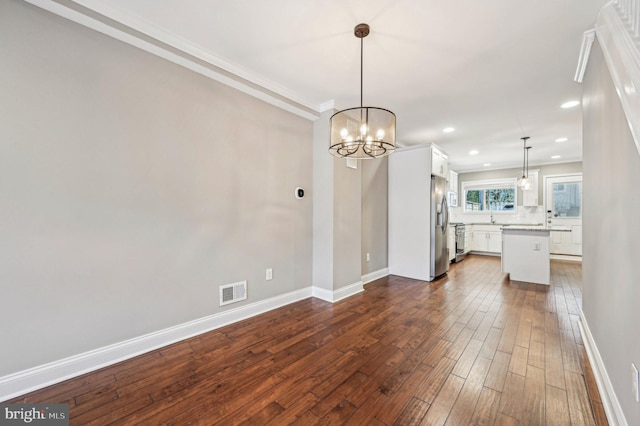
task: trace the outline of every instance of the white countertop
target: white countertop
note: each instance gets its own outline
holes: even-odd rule
[[[521,225],[503,225],[502,231],[537,231],[571,232],[571,229],[566,227],[558,226],[545,227],[540,225],[533,226]]]
[[[501,223],[479,222],[467,222],[463,223],[459,222],[454,222],[456,223],[450,223],[451,226],[459,224],[464,225],[479,225],[500,226],[544,226],[544,224],[542,223]]]

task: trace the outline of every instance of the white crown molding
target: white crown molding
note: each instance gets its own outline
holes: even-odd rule
[[[334,110],[336,109],[335,104],[335,100],[330,100],[320,104],[319,108],[319,112],[322,113],[323,113],[330,110]]]
[[[584,32],[579,56],[578,63],[574,79],[578,83],[582,83],[584,75],[587,65],[593,43],[595,39],[595,28]]]
[[[594,340],[583,312],[581,310],[580,315],[579,327],[584,344],[594,375],[598,389],[609,424],[613,425],[628,426],[624,413],[615,393],[612,383],[606,370],[606,367]]]
[[[313,292],[312,286],[222,312],[114,344],[5,376],[0,378],[0,401],[5,401],[24,394],[134,357],[160,348],[266,312],[311,297]]]
[[[219,58],[204,49],[151,24],[110,7],[103,2],[95,0],[24,0],[29,3],[62,17],[165,59],[280,108],[312,121],[317,120],[320,115],[320,107],[303,100],[291,91]]]
[[[624,111],[639,154],[640,152],[640,38],[638,31],[640,24],[640,0],[625,0],[622,7],[619,0],[614,0],[601,8],[597,19],[596,34]]]

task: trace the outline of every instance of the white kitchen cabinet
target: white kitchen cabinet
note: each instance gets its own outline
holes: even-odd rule
[[[465,254],[472,250],[473,242],[473,234],[470,225],[466,225],[465,228],[465,243],[464,252]]]
[[[453,192],[457,194],[458,192],[458,173],[450,170],[449,173],[449,191]]]
[[[526,190],[522,190],[523,202],[523,206],[539,206],[538,191],[538,170],[529,170],[528,175],[531,185],[530,189]]]
[[[474,251],[500,254],[502,251],[502,233],[500,229],[500,225],[472,225],[472,237],[471,250]]]
[[[487,232],[487,252],[496,253],[502,253],[502,235],[501,230],[497,232]]]
[[[471,238],[468,245],[471,251],[482,251],[486,246],[485,239],[486,241],[486,233],[478,231],[471,231]]]
[[[432,163],[431,174],[443,177],[448,180],[450,178],[449,174],[448,163],[448,156],[437,147],[431,144],[431,157]]]
[[[455,238],[455,226],[449,226],[448,229],[448,246],[449,256],[450,262],[454,260],[456,255]]]

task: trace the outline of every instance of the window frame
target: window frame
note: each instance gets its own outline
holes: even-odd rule
[[[502,215],[513,215],[517,214],[518,198],[517,178],[502,178],[500,179],[466,181],[462,181],[461,187],[463,208],[463,213],[468,214],[488,214],[490,213]],[[514,189],[514,194],[513,209],[508,211],[502,210],[467,210],[467,190],[481,190],[485,192],[492,189]]]

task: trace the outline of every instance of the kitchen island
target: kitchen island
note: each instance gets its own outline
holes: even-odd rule
[[[558,227],[546,228],[539,226],[515,226],[502,226],[502,271],[509,274],[512,280],[550,285],[550,232],[570,232],[570,229]]]

